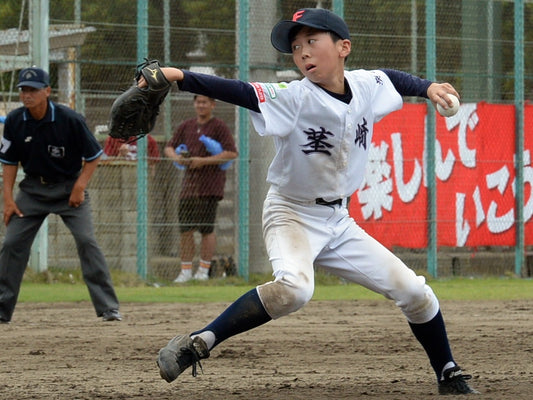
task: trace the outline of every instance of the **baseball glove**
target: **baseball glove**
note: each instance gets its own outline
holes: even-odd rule
[[[160,106],[169,92],[171,85],[164,75],[161,70],[159,61],[145,59],[145,62],[137,66],[135,77],[135,83],[115,100],[111,108],[109,130],[109,135],[114,138],[121,139],[128,142],[132,142],[137,140],[149,133],[154,128]],[[148,86],[140,88],[136,85],[142,76],[145,80]]]

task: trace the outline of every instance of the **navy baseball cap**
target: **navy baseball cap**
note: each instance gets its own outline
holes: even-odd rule
[[[350,39],[349,30],[344,20],[332,12],[326,9],[316,8],[304,8],[295,12],[291,20],[284,20],[277,23],[274,27],[271,34],[271,43],[277,50],[283,53],[292,53],[290,34],[291,29],[297,26],[305,26],[321,30],[335,33],[342,39]]]
[[[26,86],[31,87],[38,89],[42,89],[49,86],[49,77],[48,73],[41,69],[36,67],[22,69],[19,75],[19,82],[17,86],[18,88]]]

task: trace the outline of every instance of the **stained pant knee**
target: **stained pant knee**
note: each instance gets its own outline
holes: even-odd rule
[[[426,284],[423,277],[417,277],[423,280],[407,287],[403,290],[395,301],[398,307],[400,307],[409,322],[418,324],[427,322],[435,316],[439,309],[439,303],[437,298],[431,288]]]
[[[273,319],[276,319],[296,311],[309,302],[313,295],[314,287],[314,283],[303,283],[287,277],[282,278],[259,286],[257,288],[261,301],[267,312]]]

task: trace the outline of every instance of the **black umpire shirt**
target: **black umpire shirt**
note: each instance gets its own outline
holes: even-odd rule
[[[83,160],[91,161],[99,157],[103,151],[100,145],[88,128],[83,117],[68,107],[49,101],[45,117],[38,121],[33,118],[26,107],[17,108],[8,114],[5,121],[4,133],[0,144],[0,162],[9,165],[16,165],[20,162],[26,175],[33,176],[39,176],[53,180],[66,179],[77,176],[81,169]]]

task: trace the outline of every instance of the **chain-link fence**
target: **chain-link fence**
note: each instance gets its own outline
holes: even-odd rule
[[[56,0],[49,3],[49,68],[54,99],[80,111],[103,146],[106,138],[110,104],[130,84],[140,57],[156,58],[169,65],[236,79],[245,72],[250,81],[286,81],[300,78],[289,56],[278,54],[270,44],[270,29],[280,18],[289,18],[300,7],[325,7],[344,15],[352,37],[352,49],[346,68],[393,68],[452,83],[462,95],[463,107],[457,118],[445,120],[437,115],[435,126],[436,142],[436,225],[428,211],[431,189],[426,166],[426,127],[427,105],[419,99],[407,99],[405,108],[377,124],[370,165],[365,187],[351,198],[350,211],[363,226],[417,269],[427,269],[427,249],[431,244],[431,230],[436,226],[439,274],[517,273],[514,263],[517,233],[515,206],[517,190],[515,182],[518,133],[525,142],[523,153],[524,250],[533,242],[533,234],[529,234],[529,152],[527,131],[532,124],[531,107],[523,107],[524,123],[521,129],[516,99],[533,97],[533,2],[479,0],[447,1],[299,0],[276,1],[244,0],[146,0],[147,25],[139,24],[137,3],[129,0]],[[194,117],[191,94],[173,89],[163,106],[152,136],[157,142],[160,158],[147,160],[147,184],[139,191],[138,162],[112,157],[101,162],[89,188],[98,238],[111,267],[133,272],[139,271],[139,228],[146,232],[146,275],[155,279],[174,279],[180,267],[178,197],[184,173],[164,156],[163,149],[177,126],[186,119]],[[248,125],[243,125],[236,107],[218,101],[214,114],[225,121],[233,133],[241,155],[228,170],[224,197],[219,206],[216,222],[217,245],[215,258],[232,258],[241,272],[266,272],[270,269],[263,245],[260,213],[267,188],[264,177],[273,153],[272,142],[259,138]],[[32,62],[31,29],[31,12],[39,1],[6,0],[0,4],[0,117],[20,105],[15,87],[19,69]],[[73,240],[61,221],[52,215],[48,221],[48,265],[68,268],[79,266]],[[148,211],[145,227],[138,213],[146,206]],[[144,36],[148,49],[139,48],[139,37]],[[532,273],[526,266],[521,275]]]

